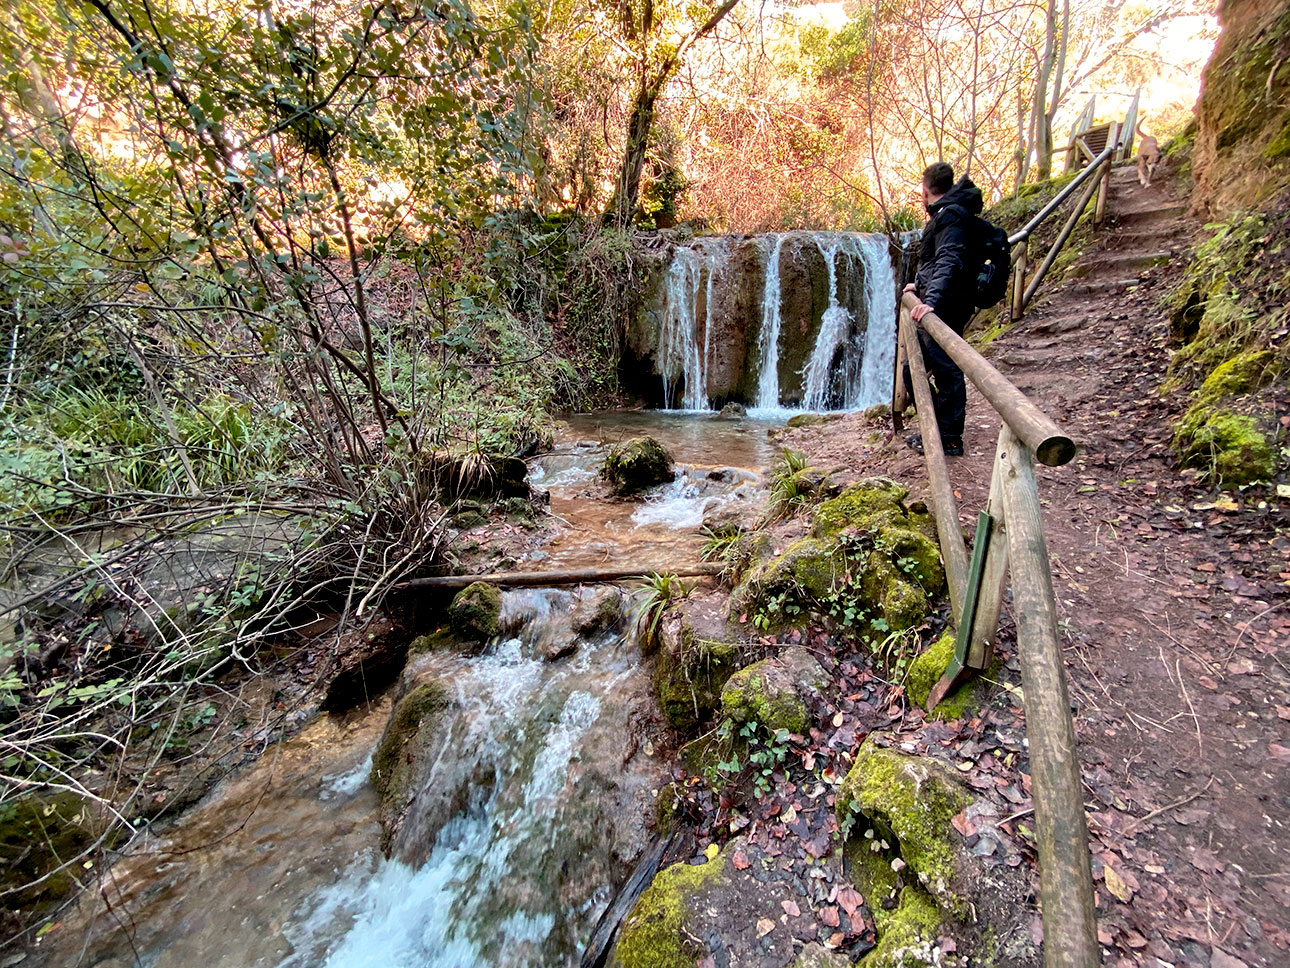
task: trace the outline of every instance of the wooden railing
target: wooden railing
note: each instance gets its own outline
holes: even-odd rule
[[[1093,968],[1100,963],[1079,760],[1065,677],[1056,606],[1034,468],[1035,462],[1056,467],[1072,460],[1075,442],[939,317],[930,311],[915,325],[910,312],[920,302],[913,293],[905,293],[900,309],[898,359],[908,360],[957,635],[955,655],[928,702],[931,707],[964,678],[989,668],[1008,576],[1012,575],[1013,603],[1024,696],[1040,880],[1046,968]],[[917,324],[948,354],[1002,418],[986,509],[979,515],[973,562],[969,562],[917,335]],[[907,402],[898,361],[892,412],[902,413]]]

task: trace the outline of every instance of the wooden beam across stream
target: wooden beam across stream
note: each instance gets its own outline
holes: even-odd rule
[[[716,576],[725,566],[716,562],[700,562],[654,568],[637,566],[633,567],[606,567],[537,571],[501,572],[472,575],[453,575],[416,578],[397,584],[395,588],[405,589],[418,588],[461,589],[477,582],[509,587],[525,587],[605,583],[641,578],[652,573],[671,574],[684,578]]]

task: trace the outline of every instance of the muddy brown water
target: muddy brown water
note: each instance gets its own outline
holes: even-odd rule
[[[578,590],[536,589],[505,593],[503,634],[483,656],[434,655],[414,672],[449,684],[455,706],[440,728],[451,730],[450,754],[423,766],[420,783],[460,787],[461,809],[444,824],[410,823],[389,858],[382,854],[377,798],[368,782],[371,754],[389,715],[388,699],[342,718],[320,716],[291,739],[278,744],[168,828],[136,842],[28,957],[26,964],[222,968],[332,966],[540,966],[574,964],[622,872],[649,841],[645,821],[668,764],[625,740],[650,695],[637,648],[618,632],[583,641],[571,659],[543,662],[542,644],[566,631]],[[532,461],[532,483],[551,492],[551,509],[566,525],[556,540],[531,553],[523,567],[581,566],[608,561],[637,561],[656,567],[697,559],[699,540],[694,534],[706,513],[728,508],[752,518],[764,497],[764,474],[777,450],[765,433],[777,420],[722,420],[710,414],[617,413],[570,417],[553,451]],[[590,487],[607,444],[644,432],[657,436],[678,461],[678,479],[632,500],[607,499]]]

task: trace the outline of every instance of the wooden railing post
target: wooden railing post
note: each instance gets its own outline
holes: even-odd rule
[[[1053,264],[1064,245],[1069,238],[1094,192],[1098,191],[1102,181],[1095,176],[1089,182],[1084,192],[1078,199],[1067,220],[1050,250],[1025,289],[1023,305],[1028,304],[1033,298],[1040,284]]]
[[[1027,266],[1029,241],[1028,237],[1019,244],[1017,253],[1014,259],[1014,273],[1010,317],[1013,322],[1023,319],[1025,304],[1024,295],[1026,287],[1025,275]]]
[[[961,617],[968,572],[968,558],[944,455],[930,387],[915,328],[907,307],[902,306],[900,317],[900,332],[910,370],[929,481],[930,494],[950,595],[952,612],[956,626]]]
[[[1021,667],[1034,806],[1046,968],[1097,968],[1100,964],[1081,774],[1058,631],[1056,605],[1031,452],[1005,424],[999,454],[1003,470],[1001,487],[1012,571],[1018,653]]]
[[[1100,225],[1104,218],[1108,199],[1110,180],[1114,155],[1105,162],[1103,173],[1098,180],[1099,188],[1095,212],[1093,221],[1095,225]],[[1108,145],[1114,146],[1118,143],[1119,131],[1119,126],[1116,122],[1112,122],[1108,134]]]

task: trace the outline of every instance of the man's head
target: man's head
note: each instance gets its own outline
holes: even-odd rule
[[[934,203],[951,189],[954,183],[954,172],[952,166],[945,162],[936,162],[926,168],[923,174],[921,185],[921,194],[924,205],[928,207]]]

